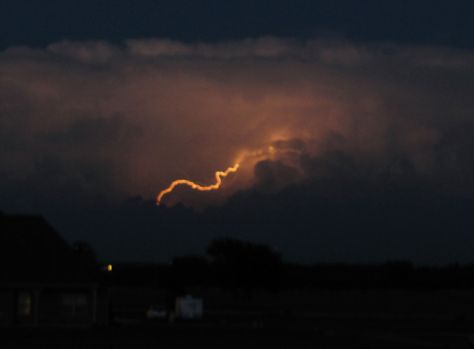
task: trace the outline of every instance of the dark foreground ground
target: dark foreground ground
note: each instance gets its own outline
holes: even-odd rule
[[[173,324],[161,323],[136,326],[131,325],[127,326],[94,328],[4,328],[0,330],[0,348],[102,348],[220,348],[237,348],[241,349],[256,348],[384,348],[472,348],[471,337],[474,327],[472,323],[457,323],[441,321],[436,319],[396,319],[341,317],[336,318],[323,317],[319,318],[289,321],[285,324],[265,323],[230,324],[200,323],[177,323]]]
[[[237,299],[230,294],[223,293],[213,294],[210,289],[202,293],[206,297],[204,316],[202,320],[191,322],[178,321],[170,323],[165,320],[149,320],[145,318],[146,308],[164,297],[158,290],[142,288],[111,289],[111,307],[110,327],[29,327],[0,327],[0,348],[75,348],[79,349],[92,348],[106,349],[111,348],[162,348],[166,349],[197,348],[241,349],[262,348],[422,348],[464,349],[474,348],[474,293],[472,289],[306,289],[282,291],[274,294],[256,291],[251,299]]]

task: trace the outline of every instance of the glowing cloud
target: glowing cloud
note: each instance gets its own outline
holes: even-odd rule
[[[220,188],[222,183],[222,178],[226,177],[231,173],[235,173],[239,168],[240,164],[238,163],[233,166],[228,168],[224,171],[216,171],[215,176],[216,182],[213,184],[207,186],[203,186],[196,183],[192,181],[185,179],[179,179],[174,181],[165,189],[161,191],[157,197],[156,201],[157,205],[160,205],[162,200],[164,196],[172,192],[177,186],[181,185],[185,185],[190,187],[195,190],[202,191],[209,191],[216,190]]]
[[[54,204],[61,210],[66,205],[112,204],[137,196],[156,199],[157,194],[176,178],[210,178],[200,184],[214,184],[215,164],[240,164],[237,178],[232,178],[232,186],[223,185],[215,194],[179,198],[192,206],[216,205],[237,192],[259,184],[254,167],[261,161],[270,160],[299,169],[303,180],[312,177],[320,164],[301,165],[301,161],[315,158],[331,150],[350,154],[358,165],[365,166],[363,173],[376,173],[381,169],[390,168],[396,159],[405,158],[412,164],[416,173],[451,178],[454,174],[463,176],[462,186],[458,181],[442,180],[458,188],[472,188],[472,139],[474,100],[474,54],[470,51],[439,47],[326,40],[301,41],[272,38],[259,38],[221,43],[188,43],[163,40],[132,40],[116,45],[102,41],[53,43],[45,48],[11,47],[0,53],[0,206],[15,211],[39,211]]]

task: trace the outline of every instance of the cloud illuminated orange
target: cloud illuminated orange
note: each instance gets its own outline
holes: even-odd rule
[[[190,187],[195,190],[202,191],[209,191],[216,190],[220,188],[222,184],[222,178],[226,177],[231,173],[235,173],[239,168],[240,164],[238,163],[233,166],[228,168],[224,171],[216,171],[215,174],[216,183],[206,186],[201,185],[194,182],[186,179],[182,179],[174,180],[170,185],[170,186],[160,192],[157,197],[156,200],[157,205],[160,205],[162,200],[164,196],[172,192],[177,186],[181,185],[185,185]]]
[[[88,203],[104,198],[114,200],[135,196],[154,198],[158,188],[164,188],[176,178],[190,178],[203,180],[217,164],[240,163],[239,175],[231,183],[212,195],[166,197],[168,203],[199,201],[213,203],[256,184],[255,164],[266,159],[291,163],[292,157],[301,155],[294,149],[269,148],[275,141],[297,139],[304,140],[306,155],[316,156],[329,147],[338,147],[355,154],[358,161],[368,167],[383,168],[392,158],[407,157],[419,172],[439,171],[443,162],[458,170],[463,158],[452,156],[469,148],[457,134],[447,135],[449,128],[468,130],[472,119],[474,84],[474,61],[472,53],[449,48],[356,43],[326,40],[297,41],[274,38],[262,38],[222,43],[183,43],[158,39],[126,41],[119,46],[105,42],[58,42],[43,48],[16,47],[0,52],[0,176],[0,204],[17,202],[20,208],[32,196],[45,199],[39,205],[48,204],[52,192],[57,197]],[[246,161],[236,156],[242,153]]]

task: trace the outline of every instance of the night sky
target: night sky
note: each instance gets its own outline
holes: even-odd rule
[[[390,260],[410,260],[420,264],[474,263],[474,1],[461,1],[39,1],[3,0],[0,4],[0,205],[2,212],[43,214],[68,241],[89,240],[103,260],[168,261],[175,255],[202,253],[212,238],[227,236],[260,242],[276,247],[287,260],[302,262],[382,262]],[[156,207],[155,196],[175,179],[187,178],[204,185],[212,184],[216,172],[240,162],[241,168],[224,179],[220,190],[201,193],[182,186],[166,196],[162,205]]]

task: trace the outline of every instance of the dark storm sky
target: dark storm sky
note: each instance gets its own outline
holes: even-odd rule
[[[419,263],[474,262],[474,1],[137,1],[42,1],[2,0],[0,8],[0,211],[41,213],[70,241],[88,239],[104,259],[165,261],[177,254],[202,253],[211,238],[230,235],[273,245],[288,259],[306,262],[379,262],[394,259],[409,259]],[[154,196],[174,178],[184,177],[210,184],[214,171],[231,165],[244,153],[246,158],[237,174],[228,177],[221,191],[203,194],[180,188],[167,197],[167,207],[155,207]],[[183,208],[182,203],[200,211]]]
[[[269,35],[306,39],[321,35],[367,41],[371,40],[435,44],[472,48],[474,44],[472,38],[474,27],[472,19],[474,13],[472,0],[452,1],[414,1],[394,0],[382,1],[370,0],[364,1],[342,0],[329,1],[307,0],[286,1],[282,0],[262,1],[154,1],[150,0],[132,1],[121,0],[111,1],[47,1],[3,0],[0,6],[0,18],[1,46],[6,47],[14,45],[43,45],[62,40],[94,40],[99,39],[119,42],[127,38],[150,38],[159,37],[188,41],[204,41],[231,40]]]

